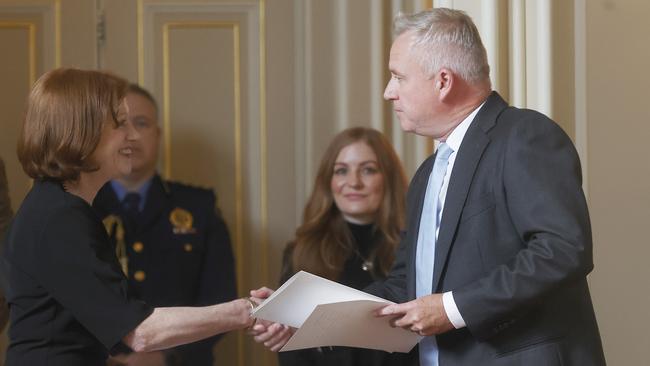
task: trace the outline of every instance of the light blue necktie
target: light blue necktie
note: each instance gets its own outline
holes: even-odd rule
[[[440,214],[442,207],[439,197],[443,182],[447,169],[449,157],[453,151],[446,143],[441,143],[438,148],[433,168],[428,181],[420,222],[417,245],[416,264],[416,294],[417,298],[432,294],[432,286],[435,254],[436,236],[440,221]],[[438,349],[435,337],[431,336],[422,339],[419,344],[420,366],[438,366]]]

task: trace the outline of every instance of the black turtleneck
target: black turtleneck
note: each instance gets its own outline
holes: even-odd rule
[[[343,284],[358,289],[362,289],[367,286],[375,280],[373,268],[368,268],[367,271],[363,269],[364,262],[371,261],[373,267],[376,269],[377,265],[377,261],[371,257],[373,251],[378,243],[376,237],[373,224],[357,225],[359,224],[348,223],[348,226],[351,231],[353,238],[353,248],[356,248],[345,262],[343,270],[338,281]]]

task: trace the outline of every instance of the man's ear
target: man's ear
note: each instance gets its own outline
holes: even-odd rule
[[[436,76],[436,81],[435,86],[437,91],[443,98],[449,94],[454,83],[454,76],[452,72],[445,68],[439,70]]]

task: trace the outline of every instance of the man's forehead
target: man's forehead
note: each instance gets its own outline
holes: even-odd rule
[[[412,48],[414,34],[412,30],[409,32],[405,32],[399,35],[394,41],[391,48],[389,58],[389,69],[394,72],[402,68],[406,67],[405,63],[409,63],[415,56],[413,53],[417,51]]]
[[[399,57],[409,56],[413,50],[414,35],[415,37],[414,31],[409,31],[401,34],[395,39],[391,47],[390,56],[401,56]]]

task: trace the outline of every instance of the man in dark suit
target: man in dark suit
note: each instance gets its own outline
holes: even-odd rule
[[[480,365],[604,365],[605,361],[586,277],[593,267],[591,233],[587,207],[581,187],[581,171],[578,156],[569,138],[554,122],[540,113],[511,107],[491,88],[486,53],[474,23],[464,12],[440,8],[409,15],[399,15],[395,22],[397,36],[391,48],[389,67],[392,75],[383,97],[391,101],[403,130],[436,139],[438,151],[420,166],[409,187],[407,229],[388,279],[371,287],[368,291],[399,303],[381,309],[378,315],[391,317],[394,324],[425,336],[419,344],[421,366]]]
[[[132,171],[130,175],[108,183],[101,189],[94,201],[94,207],[103,219],[110,236],[115,242],[117,254],[123,269],[129,280],[129,287],[140,298],[155,307],[180,306],[200,306],[225,302],[236,298],[234,263],[228,230],[223,220],[216,211],[216,199],[213,191],[163,180],[156,172],[157,158],[160,137],[155,100],[147,91],[135,85],[131,85],[126,97],[128,117],[141,136],[132,151]],[[131,365],[182,365],[211,366],[213,362],[212,350],[219,337],[214,337],[206,340],[163,352],[139,353],[118,356],[111,361]]]

